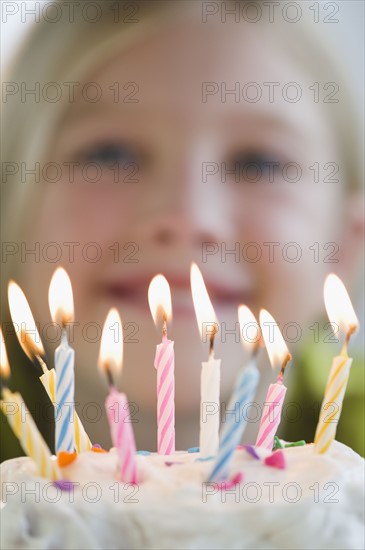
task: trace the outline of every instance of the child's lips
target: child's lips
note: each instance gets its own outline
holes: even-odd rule
[[[112,302],[117,302],[150,312],[147,297],[149,284],[154,275],[150,276],[136,276],[132,278],[116,280],[103,284],[101,288],[103,294],[109,298]],[[206,286],[214,308],[220,308],[230,306],[238,307],[241,303],[252,304],[252,294],[246,290],[229,284],[226,279],[223,283],[214,281],[212,278],[205,277]],[[189,278],[172,275],[169,277],[167,273],[166,277],[170,286],[172,299],[173,315],[185,314],[194,315],[194,311]]]

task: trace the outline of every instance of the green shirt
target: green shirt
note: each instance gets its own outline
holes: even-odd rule
[[[303,346],[299,362],[293,363],[291,371],[285,382],[288,388],[284,407],[285,411],[278,432],[278,436],[289,441],[304,439],[308,442],[313,441],[322,402],[329,373],[331,368],[333,357],[340,354],[341,348],[341,343],[323,343],[326,335],[320,335],[320,343],[313,343]],[[350,341],[348,354],[353,360],[336,434],[336,439],[352,448],[363,457],[365,453],[364,421],[365,411],[364,401],[365,393],[365,373],[363,357],[358,352],[354,352],[354,347]]]

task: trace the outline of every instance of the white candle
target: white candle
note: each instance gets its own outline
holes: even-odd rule
[[[211,354],[207,362],[202,362],[201,379],[201,400],[200,423],[200,433],[199,444],[201,457],[216,456],[219,447],[220,403],[219,399],[220,393],[220,371],[221,359],[216,359]]]
[[[219,444],[220,404],[220,368],[221,360],[214,357],[214,337],[218,330],[218,322],[208,294],[200,271],[196,265],[192,263],[191,270],[191,284],[192,296],[200,334],[203,341],[209,335],[210,345],[208,361],[202,363],[201,380],[201,399],[200,422],[200,453],[201,457],[215,456],[218,452]]]

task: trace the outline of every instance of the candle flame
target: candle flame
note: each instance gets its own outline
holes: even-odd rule
[[[3,378],[8,378],[10,375],[10,367],[7,354],[5,343],[3,336],[3,334],[1,328],[0,329],[0,340],[1,340],[0,344],[1,348],[0,361],[0,376]]]
[[[324,298],[327,314],[330,322],[337,326],[347,334],[355,332],[357,330],[359,323],[346,289],[343,283],[339,277],[332,273],[327,276],[324,286]]]
[[[17,338],[22,348],[30,359],[33,360],[34,356],[43,355],[44,353],[44,349],[30,307],[23,291],[14,281],[10,281],[8,287],[8,299],[11,318],[14,325]]]
[[[244,305],[240,305],[238,309],[238,316],[240,327],[240,331],[241,341],[245,349],[250,352],[260,343],[261,335],[261,331],[260,326],[255,317],[251,311],[248,307]]]
[[[200,270],[194,262],[191,266],[190,278],[191,282],[191,288],[194,307],[201,339],[203,340],[203,335],[209,335],[212,341],[213,338],[218,329],[218,322],[211,302]]]
[[[121,371],[123,359],[123,331],[121,319],[118,311],[113,307],[109,312],[105,321],[102,333],[99,356],[98,364],[100,371],[108,371],[116,375]]]
[[[58,267],[52,277],[49,289],[49,307],[53,321],[63,327],[68,323],[73,321],[74,315],[73,295],[71,282],[69,276],[63,268]]]
[[[159,320],[166,321],[171,319],[172,313],[171,295],[169,283],[162,274],[158,274],[151,280],[148,291],[148,300],[152,316],[156,325],[158,324]]]
[[[289,352],[286,344],[279,328],[275,320],[267,310],[263,309],[260,312],[260,324],[263,337],[269,357],[272,368],[274,369],[279,366],[284,370],[287,363],[291,358],[291,354]]]

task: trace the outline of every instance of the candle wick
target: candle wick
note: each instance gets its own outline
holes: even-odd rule
[[[62,325],[62,329],[61,342],[63,344],[68,344],[68,339],[67,334],[66,327],[63,323]]]
[[[286,367],[289,362],[290,360],[291,362],[292,357],[290,353],[288,353],[285,358],[282,365],[281,370],[278,377],[278,380],[282,380],[283,378]]]
[[[8,388],[8,386],[4,378],[4,376],[1,376],[0,379],[0,394],[2,397],[3,391],[3,390]]]
[[[108,386],[109,384],[110,389],[115,388],[115,386],[112,374],[110,368],[108,364],[106,364],[105,369],[106,369],[106,373],[108,381]]]
[[[35,354],[35,357],[37,361],[43,372],[43,374],[46,374],[48,371],[47,365],[46,364],[42,357],[38,354]]]
[[[214,328],[210,336],[209,353],[209,358],[214,358],[214,340],[216,332],[216,329]]]
[[[356,325],[351,325],[345,337],[345,340],[342,348],[341,355],[347,355],[347,349],[349,341],[351,337],[355,332],[357,328]]]
[[[31,339],[28,335],[26,330],[21,330],[20,336],[22,344],[23,349],[31,360],[33,363],[35,360],[35,366],[39,372],[39,366],[43,374],[44,374],[48,371],[47,367],[44,362],[40,356],[36,345]]]
[[[252,350],[251,358],[253,359],[257,357],[260,347],[259,341],[254,347],[253,352]]]
[[[162,336],[162,338],[165,339],[167,338],[167,318],[165,312],[163,315]]]

